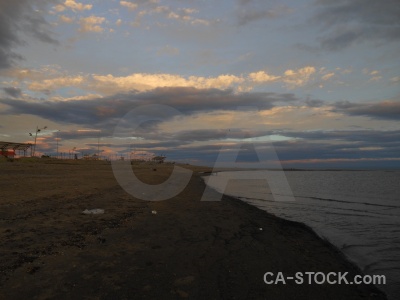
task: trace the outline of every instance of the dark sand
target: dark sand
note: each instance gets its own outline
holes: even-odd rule
[[[100,162],[62,162],[47,161],[47,163],[5,162],[0,164],[0,299],[248,299],[385,299],[384,295],[373,286],[357,285],[297,285],[291,280],[285,285],[265,285],[262,275],[266,272],[282,272],[287,276],[293,276],[297,272],[349,272],[349,278],[358,273],[358,269],[344,259],[343,255],[328,243],[318,238],[312,231],[302,224],[285,221],[240,201],[224,196],[221,202],[200,202],[205,186],[198,172],[208,170],[200,167],[189,167],[195,171],[190,183],[182,193],[172,199],[159,202],[148,202],[135,199],[120,188],[113,176],[110,165]],[[136,176],[149,183],[159,183],[169,176],[172,165],[142,165],[135,167]],[[92,208],[106,209],[103,215],[84,215],[81,211]]]

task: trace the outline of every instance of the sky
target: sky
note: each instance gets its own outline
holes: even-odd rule
[[[42,129],[37,136],[36,154],[57,155],[57,145],[59,153],[95,154],[99,151],[102,157],[148,158],[154,155],[166,155],[169,161],[208,165],[212,165],[218,157],[239,152],[236,158],[238,163],[256,162],[269,156],[257,157],[256,152],[276,153],[283,168],[400,168],[400,160],[400,6],[399,0],[218,0],[128,0],[122,1],[36,0],[0,1],[0,141],[33,143],[36,128]]]

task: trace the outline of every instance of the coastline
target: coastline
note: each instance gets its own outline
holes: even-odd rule
[[[46,298],[69,299],[73,297],[91,299],[100,298],[133,299],[265,299],[319,299],[323,297],[347,299],[386,299],[385,295],[374,286],[360,285],[298,285],[288,281],[286,285],[268,285],[263,282],[263,273],[268,272],[283,272],[287,277],[297,272],[348,272],[351,276],[362,273],[359,268],[346,259],[343,253],[327,241],[322,239],[307,225],[279,218],[233,197],[223,195],[221,202],[200,202],[205,185],[200,173],[210,168],[184,166],[195,171],[189,184],[183,192],[169,200],[157,202],[142,201],[134,198],[122,190],[115,181],[110,166],[105,164],[78,165],[5,163],[0,165],[3,197],[0,213],[1,231],[1,251],[6,254],[1,258],[0,296],[5,299],[24,298]],[[170,175],[172,165],[152,165],[135,167],[135,174],[145,182],[154,184],[161,182]],[[82,210],[97,208],[106,210],[103,215],[82,215]]]
[[[356,274],[366,275],[359,265],[358,267],[356,262],[351,260],[342,250],[331,242],[328,238],[317,232],[310,226],[302,222],[295,221],[283,218],[271,213],[266,210],[256,206],[252,205],[244,200],[239,198],[232,195],[223,195],[224,199],[230,199],[228,200],[234,202],[238,205],[245,205],[246,209],[250,208],[261,211],[265,213],[270,216],[277,218],[276,222],[282,222],[288,226],[297,227],[309,232],[310,234],[315,236],[316,239],[318,239],[334,252],[342,259],[347,263],[350,268],[355,270]],[[205,184],[206,184],[206,177],[210,176],[214,173],[229,171],[243,171],[241,170],[219,170],[215,172],[207,172],[201,175]],[[318,171],[316,170],[285,170],[288,171]],[[383,294],[387,297],[384,291],[376,287],[373,288],[376,288]],[[363,170],[351,170],[354,171],[365,171]],[[347,171],[345,170],[334,170],[337,171]],[[221,193],[214,189],[212,189],[218,193]]]

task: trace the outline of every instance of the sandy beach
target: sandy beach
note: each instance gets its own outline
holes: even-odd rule
[[[211,170],[205,167],[183,166],[194,171],[191,180],[185,190],[172,199],[156,202],[139,200],[125,192],[116,181],[109,163],[100,161],[87,162],[70,160],[17,161],[0,163],[0,299],[366,299],[386,299],[385,295],[371,285],[296,284],[293,280],[282,284],[266,284],[263,279],[265,272],[282,272],[287,276],[293,276],[297,272],[348,272],[349,279],[360,273],[359,269],[345,259],[339,251],[316,235],[312,230],[302,224],[283,220],[233,198],[224,195],[219,202],[200,202],[205,186],[201,177],[203,172]],[[162,183],[171,173],[173,165],[155,165],[146,164],[133,166],[135,174],[144,182],[151,184]],[[88,215],[81,213],[86,209],[104,209],[104,214]]]

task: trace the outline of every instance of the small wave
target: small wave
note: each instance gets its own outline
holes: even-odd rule
[[[399,251],[400,254],[400,247],[396,246],[391,247],[389,246],[390,247],[380,248],[382,249],[377,249],[376,252],[386,252],[397,251],[395,252]]]
[[[343,200],[334,199],[328,198],[324,198],[309,196],[296,196],[295,194],[295,197],[300,198],[307,198],[325,201],[336,202],[350,204],[366,205],[373,206],[391,208],[400,208],[400,206],[390,205],[377,204],[373,203],[365,202],[359,202]]]
[[[376,244],[343,244],[341,248],[343,250],[347,250],[351,248],[360,247],[364,248],[365,247],[376,247]]]
[[[325,212],[325,214],[330,215],[346,216],[351,217],[366,217],[379,219],[382,217],[369,214],[355,214],[339,212],[338,213],[334,212]]]
[[[379,204],[366,202],[360,202],[344,200],[334,199],[330,198],[326,198],[311,196],[304,196],[294,195],[295,198],[309,199],[320,200],[330,202],[335,202],[349,204],[366,205],[368,206],[383,207],[391,209],[394,208],[400,208],[400,206]],[[271,200],[256,198],[247,197],[241,196],[240,199],[244,199],[255,200],[271,202],[276,202],[275,200]],[[287,196],[289,195],[281,194],[277,194],[276,195],[283,196]],[[271,195],[273,196],[275,194],[269,193],[267,193],[267,195]]]

